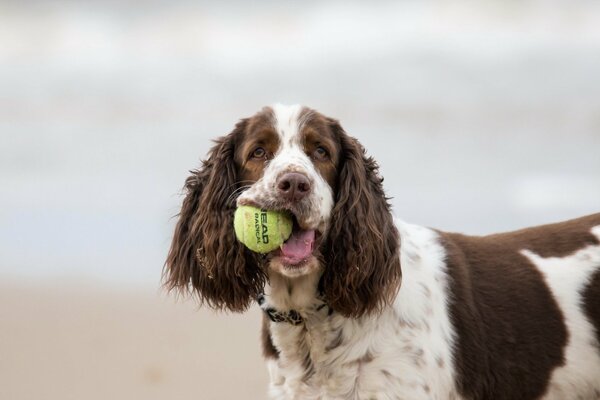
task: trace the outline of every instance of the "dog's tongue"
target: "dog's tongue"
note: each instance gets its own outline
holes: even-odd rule
[[[312,253],[315,236],[315,230],[296,230],[296,228],[288,239],[281,247],[282,256],[285,262],[293,265],[299,263],[309,257]]]

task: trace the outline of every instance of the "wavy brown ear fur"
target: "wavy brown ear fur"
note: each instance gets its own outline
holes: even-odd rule
[[[399,236],[393,222],[389,204],[382,187],[382,179],[378,174],[378,164],[371,158],[366,156],[364,148],[356,139],[347,136],[336,120],[329,120],[330,126],[338,137],[341,145],[340,171],[338,175],[336,199],[324,251],[326,262],[321,284],[327,302],[335,310],[348,317],[359,317],[369,312],[381,310],[383,306],[393,301],[401,282],[401,271],[399,257]]]
[[[187,178],[184,187],[186,193],[166,262],[164,274],[166,287],[170,290],[176,289],[197,294],[201,302],[215,309],[226,309],[237,312],[245,311],[252,301],[264,288],[265,276],[253,257],[236,238],[233,228],[233,217],[236,206],[235,191],[238,187],[237,168],[234,162],[235,144],[240,142],[248,120],[242,120],[236,126],[233,132],[216,140],[216,145],[210,150],[208,159],[203,161],[201,169],[192,171],[192,175]]]

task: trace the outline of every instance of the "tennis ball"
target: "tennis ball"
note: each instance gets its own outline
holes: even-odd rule
[[[236,209],[234,217],[234,228],[237,239],[251,250],[258,253],[267,253],[276,249],[282,245],[291,235],[293,224],[291,217],[287,214],[282,212],[263,210],[259,208],[251,206],[241,206]]]

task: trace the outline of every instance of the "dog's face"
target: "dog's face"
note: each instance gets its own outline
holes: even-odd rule
[[[307,108],[275,106],[264,110],[248,120],[240,145],[236,151],[235,159],[244,189],[237,200],[237,205],[252,205],[271,210],[284,210],[293,214],[294,226],[292,235],[281,248],[267,255],[268,266],[276,272],[289,277],[295,277],[314,272],[319,268],[320,242],[327,230],[334,204],[334,197],[340,159],[340,141],[333,127],[334,122]]]
[[[357,316],[379,308],[396,293],[401,275],[398,257],[399,240],[382,187],[376,162],[365,156],[362,145],[346,134],[337,121],[305,107],[277,105],[265,108],[250,118],[241,120],[230,134],[219,139],[200,170],[194,171],[186,182],[186,194],[167,261],[165,270],[168,287],[190,289],[212,307],[243,311],[254,297],[261,293],[270,271],[292,278],[313,273],[320,273],[322,294],[333,308],[344,314]],[[294,216],[293,234],[279,249],[264,256],[254,254],[237,241],[233,229],[233,214],[238,205],[252,205],[271,210],[286,210]]]

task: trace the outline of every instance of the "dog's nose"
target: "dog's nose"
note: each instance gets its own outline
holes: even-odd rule
[[[277,187],[279,194],[287,200],[296,202],[302,200],[310,192],[311,186],[307,177],[300,173],[286,173],[279,178],[277,182]]]

